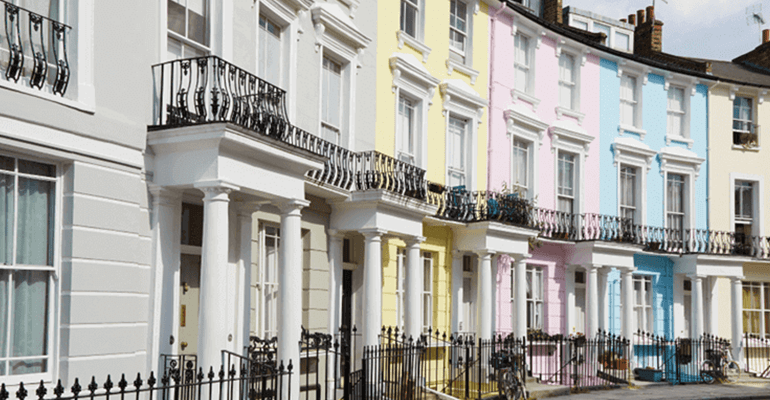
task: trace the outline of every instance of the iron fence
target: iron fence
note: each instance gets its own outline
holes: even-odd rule
[[[770,378],[770,340],[755,334],[748,333],[744,333],[742,347],[745,366],[745,372],[754,373],[757,377],[766,378]]]
[[[47,16],[36,13],[4,0],[0,0],[4,10],[4,21],[5,43],[0,42],[0,53],[6,52],[8,57],[5,63],[0,63],[0,68],[4,68],[4,75],[7,80],[17,83],[21,80],[30,87],[39,90],[46,90],[55,95],[64,96],[68,86],[70,77],[67,42],[71,27]]]
[[[673,384],[684,383],[702,383],[702,372],[704,362],[711,359],[714,355],[728,350],[731,341],[711,335],[705,335],[695,338],[680,338],[672,339],[642,331],[634,333],[633,348],[634,359],[636,367],[634,371],[642,380],[665,381]]]

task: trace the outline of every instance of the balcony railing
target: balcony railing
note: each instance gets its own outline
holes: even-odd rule
[[[4,40],[0,40],[0,69],[7,80],[16,83],[25,83],[32,88],[49,91],[55,95],[63,96],[67,89],[70,78],[70,69],[67,54],[67,37],[72,27],[60,22],[13,4],[4,0],[0,0],[4,13]]]
[[[285,99],[286,95],[285,91],[226,61],[216,56],[201,57],[175,60],[152,66],[156,92],[154,125],[149,129],[159,129],[222,122],[230,123],[244,128],[256,135],[263,135],[322,156],[328,156],[335,151],[335,145],[290,124],[286,111]]]
[[[430,201],[438,201],[437,217],[460,222],[495,221],[536,230],[541,238],[576,242],[581,241],[598,241],[624,243],[641,246],[644,251],[677,254],[702,254],[742,256],[763,259],[770,259],[770,237],[750,236],[732,232],[696,229],[679,229],[658,227],[636,224],[630,219],[614,216],[591,213],[576,214],[532,206],[530,201],[519,197],[515,194],[506,194],[488,191],[469,192],[462,186],[458,187],[440,188],[438,197]],[[429,184],[430,189],[440,185]]]
[[[759,145],[760,125],[747,121],[733,120],[733,145],[741,146],[747,149],[758,147]]]

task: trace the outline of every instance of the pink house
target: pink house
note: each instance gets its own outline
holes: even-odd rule
[[[582,267],[574,268],[569,265],[579,244],[566,241],[566,233],[574,229],[579,215],[599,213],[599,197],[594,189],[599,187],[599,118],[600,76],[599,59],[586,43],[602,39],[591,33],[580,34],[563,26],[548,22],[547,0],[545,19],[532,14],[527,8],[510,4],[498,13],[490,12],[490,81],[488,175],[488,190],[497,191],[515,188],[521,195],[533,201],[538,209],[538,222],[549,228],[551,233],[531,245],[526,265],[526,280],[526,296],[515,293],[513,260],[507,255],[497,256],[496,331],[502,333],[513,333],[520,337],[529,330],[542,330],[549,333],[585,333],[586,273]],[[526,301],[526,327],[516,327],[513,301]]]

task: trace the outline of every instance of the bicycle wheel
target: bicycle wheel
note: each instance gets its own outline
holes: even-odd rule
[[[725,378],[726,382],[735,382],[741,379],[741,369],[737,362],[733,361],[729,361],[724,367],[724,371],[723,371]]]
[[[525,400],[527,397],[526,391],[525,391],[523,383],[517,378],[514,377],[515,381],[515,388],[512,399],[515,400]]]
[[[700,377],[703,382],[708,384],[712,384],[716,381],[716,377],[717,371],[712,361],[707,360],[702,363],[700,373]]]
[[[503,373],[502,384],[502,391],[501,395],[508,400],[512,400],[516,399],[517,381],[518,381],[514,375],[511,370],[507,370]]]

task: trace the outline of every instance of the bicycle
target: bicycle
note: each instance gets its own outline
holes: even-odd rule
[[[499,395],[507,400],[523,400],[528,398],[528,394],[525,387],[524,373],[524,369],[520,367],[522,365],[523,355],[514,353],[508,350],[493,353],[492,358],[493,367],[496,371]]]
[[[726,350],[712,349],[706,350],[706,359],[701,366],[700,375],[702,381],[709,384],[717,382],[724,383],[730,383],[739,380],[741,375],[741,369],[737,362],[733,360],[729,346]]]

